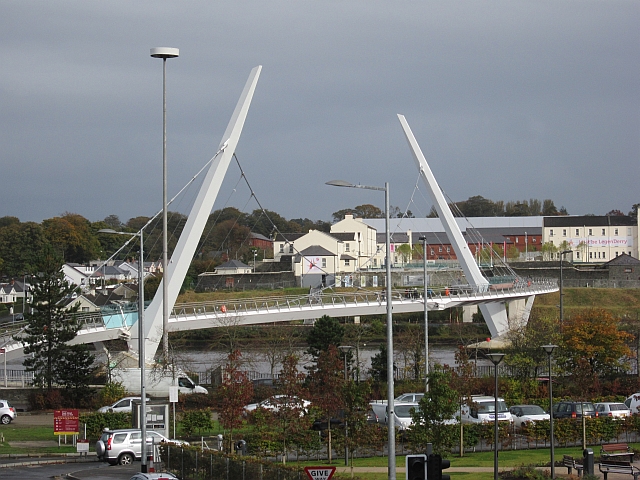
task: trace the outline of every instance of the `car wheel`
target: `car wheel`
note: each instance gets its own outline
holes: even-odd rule
[[[0,420],[1,423],[5,425],[10,424],[12,420],[11,416],[7,415],[3,415]]]
[[[129,453],[123,453],[119,458],[118,464],[123,465],[129,465],[133,463],[134,459],[133,455]]]

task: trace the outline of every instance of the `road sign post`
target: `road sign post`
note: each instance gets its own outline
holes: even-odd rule
[[[308,476],[309,480],[330,480],[333,476],[336,470],[336,467],[318,466],[311,466],[303,468]]]

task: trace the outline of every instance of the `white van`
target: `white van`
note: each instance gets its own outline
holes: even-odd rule
[[[631,415],[637,415],[640,411],[640,393],[634,393],[625,400],[624,403],[630,410],[631,411]]]
[[[463,405],[461,409],[460,420],[463,424],[495,422],[495,397],[491,396],[471,396],[471,406],[467,405]],[[513,423],[513,418],[506,405],[504,399],[498,397],[498,420]]]

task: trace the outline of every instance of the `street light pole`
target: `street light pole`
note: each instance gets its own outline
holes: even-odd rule
[[[560,313],[560,323],[562,326],[564,318],[563,297],[564,296],[563,291],[563,265],[564,255],[572,252],[572,250],[565,250],[560,253],[560,278],[559,289],[560,301],[559,305]]]
[[[140,238],[140,243],[138,271],[138,318],[139,352],[140,381],[141,387],[141,410],[139,415],[141,431],[141,473],[147,473],[146,419],[146,373],[144,315],[144,256],[143,233],[142,229],[137,233],[119,232],[112,229],[101,229],[97,233],[125,235]]]
[[[394,364],[392,312],[391,283],[392,285],[391,269],[390,231],[389,206],[389,185],[386,181],[384,187],[357,185],[341,180],[326,181],[326,185],[354,188],[358,188],[381,191],[385,191],[385,232],[386,254],[386,278],[387,328],[386,332],[387,338],[387,381],[388,387],[387,391],[388,425],[388,480],[396,480],[395,437],[394,402]]]
[[[499,439],[498,400],[498,366],[506,355],[503,353],[490,353],[486,355],[494,365],[494,376],[495,380],[494,399],[494,480],[498,480],[498,443]]]
[[[551,479],[555,479],[555,470],[554,447],[554,430],[553,407],[552,378],[552,365],[551,361],[552,355],[557,346],[558,345],[548,344],[542,346],[546,353],[548,357],[549,379],[549,399],[550,407],[549,405],[550,425],[550,449],[551,471]]]
[[[168,47],[157,47],[150,50],[150,56],[154,58],[162,58],[163,62],[163,235],[162,239],[163,259],[163,337],[163,359],[166,366],[168,359],[168,320],[169,316],[168,301],[168,278],[167,269],[168,265],[167,212],[167,165],[166,142],[167,137],[166,128],[166,60],[169,58],[175,58],[179,56],[179,49]]]
[[[426,235],[418,238],[423,242],[423,257],[424,279],[424,312],[425,334],[425,392],[429,392],[429,383],[428,379],[429,371],[429,346],[428,323],[428,307],[427,303],[428,297],[428,288],[427,265],[427,240]]]
[[[343,352],[344,360],[344,376],[345,386],[348,380],[347,363],[347,352],[355,347],[344,345],[337,348]],[[345,429],[345,466],[348,466],[349,462],[348,461],[349,456],[348,437],[348,420],[345,412],[345,423],[344,421]],[[329,418],[329,423],[331,420]]]

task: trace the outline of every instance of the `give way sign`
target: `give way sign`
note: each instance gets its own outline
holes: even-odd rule
[[[319,467],[311,466],[309,467],[305,467],[304,469],[308,476],[310,480],[330,480],[335,473],[336,467],[327,467],[323,466]]]

